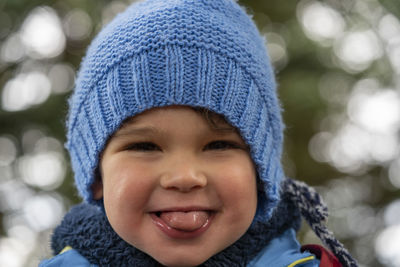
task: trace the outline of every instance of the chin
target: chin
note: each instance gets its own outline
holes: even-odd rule
[[[158,262],[164,266],[171,267],[188,267],[197,266],[205,262],[209,258],[194,258],[187,255],[186,256],[178,257],[174,257],[166,259],[159,259],[155,258]]]

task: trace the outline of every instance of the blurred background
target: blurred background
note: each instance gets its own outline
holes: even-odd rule
[[[329,226],[359,261],[361,266],[400,266],[400,19],[400,4],[398,0],[310,0],[292,1],[270,0],[241,0],[240,2],[254,18],[261,32],[268,40],[268,49],[276,70],[286,125],[284,163],[287,174],[312,185],[322,194],[330,209]],[[103,25],[134,1],[78,0],[0,0],[0,267],[37,266],[39,260],[50,256],[49,236],[70,206],[80,201],[74,188],[68,157],[63,147],[67,106],[66,101],[73,88],[75,73],[90,41]],[[305,226],[300,237],[303,243],[314,243],[319,241]]]

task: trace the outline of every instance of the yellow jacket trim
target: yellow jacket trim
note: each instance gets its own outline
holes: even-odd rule
[[[63,248],[63,250],[58,254],[61,254],[67,251],[72,250],[72,247],[71,246],[67,246]]]
[[[315,259],[315,256],[311,256],[301,259],[297,260],[289,265],[287,266],[290,267],[294,267],[299,264]]]

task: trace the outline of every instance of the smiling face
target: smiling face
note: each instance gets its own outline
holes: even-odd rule
[[[94,187],[93,193],[96,199],[103,197],[107,216],[112,227],[120,237],[130,244],[146,253],[162,264],[168,266],[194,266],[200,264],[236,241],[246,232],[253,220],[257,205],[256,172],[245,143],[235,130],[226,130],[227,122],[217,122],[224,130],[213,128],[199,113],[188,107],[173,106],[152,109],[134,117],[112,136],[103,154],[100,165],[102,183]]]

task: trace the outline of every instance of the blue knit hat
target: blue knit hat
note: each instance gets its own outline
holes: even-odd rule
[[[268,220],[279,200],[279,189],[283,174],[281,166],[282,132],[283,127],[276,92],[276,85],[273,71],[264,42],[252,20],[238,4],[231,0],[150,0],[134,4],[118,16],[98,34],[90,46],[84,59],[76,83],[75,90],[69,102],[70,108],[67,126],[68,130],[66,146],[70,154],[77,187],[81,195],[87,202],[94,203],[91,188],[95,178],[95,171],[99,163],[99,156],[109,138],[120,126],[124,120],[151,108],[173,105],[184,105],[205,108],[225,116],[227,120],[240,131],[241,135],[250,148],[250,152],[258,173],[258,205],[256,219]]]

